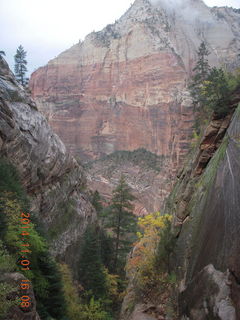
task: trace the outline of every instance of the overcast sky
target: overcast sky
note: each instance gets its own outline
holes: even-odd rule
[[[30,72],[45,64],[60,53],[79,41],[79,39],[83,40],[86,35],[91,32],[100,30],[120,17],[130,6],[135,0],[92,0],[88,1],[74,0],[8,0],[0,0],[0,50],[4,50],[6,54],[6,59],[11,66],[13,66],[13,57],[18,47],[21,43],[27,52],[28,68]],[[231,6],[236,8],[240,8],[240,0],[204,0],[208,6]]]

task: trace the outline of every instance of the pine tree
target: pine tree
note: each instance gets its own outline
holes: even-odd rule
[[[195,103],[199,103],[203,104],[204,103],[203,98],[201,95],[201,88],[203,83],[207,78],[209,74],[210,70],[210,68],[207,57],[210,53],[207,48],[204,42],[202,42],[197,52],[198,58],[196,65],[193,70],[194,74],[194,75],[190,84],[189,88],[192,96]]]
[[[86,291],[90,291],[94,297],[98,299],[106,296],[106,277],[104,273],[104,267],[101,260],[101,256],[99,236],[97,230],[92,226],[87,228],[85,234],[80,259],[79,277],[79,281]]]
[[[131,190],[125,181],[125,178],[122,176],[117,187],[113,192],[112,202],[110,215],[111,217],[111,226],[114,233],[114,240],[115,244],[113,262],[113,269],[116,273],[120,266],[119,265],[121,261],[126,255],[126,254],[130,248],[131,241],[128,240],[128,235],[136,231],[137,220],[132,211],[133,207],[131,202],[136,198],[131,194]]]
[[[94,193],[93,192],[92,201],[91,199],[92,204],[96,210],[99,216],[99,213],[100,215],[103,209],[103,206],[101,202],[101,200],[102,200],[100,195],[98,191],[96,189]]]
[[[40,269],[35,271],[40,271],[42,275],[47,282],[47,286],[46,291],[40,298],[37,291],[36,297],[39,303],[38,307],[41,315],[41,319],[49,319],[49,316],[59,320],[64,319],[66,312],[66,304],[64,296],[63,285],[60,272],[56,263],[50,255],[48,251],[44,251],[39,255],[38,260],[38,268]],[[40,285],[36,282],[37,278],[36,277],[33,282],[34,287]]]
[[[20,45],[17,49],[17,51],[14,57],[15,63],[14,69],[17,80],[24,86],[27,84],[27,79],[25,75],[26,75],[27,69],[26,65],[27,65],[26,57],[27,53],[24,49],[22,45]]]
[[[228,112],[228,106],[231,94],[231,87],[229,83],[228,84],[228,80],[227,76],[223,70],[222,68],[218,69],[214,67],[211,71],[206,81],[204,81],[201,93],[205,100],[208,107],[214,111],[217,115],[222,116],[226,115]]]
[[[198,57],[198,60],[195,67],[194,66],[193,72],[196,73],[196,77],[202,81],[204,81],[207,77],[209,73],[210,69],[209,63],[207,58],[210,53],[207,48],[204,42],[203,41],[200,45],[200,46],[197,53]]]
[[[100,247],[101,259],[102,262],[105,267],[111,272],[112,272],[113,261],[111,260],[113,259],[114,247],[112,239],[103,228],[99,232]]]

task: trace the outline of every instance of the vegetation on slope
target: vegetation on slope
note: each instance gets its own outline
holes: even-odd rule
[[[91,168],[93,164],[100,161],[109,163],[109,165],[108,169],[112,172],[117,166],[122,165],[127,163],[125,162],[130,162],[143,168],[151,169],[155,171],[160,172],[161,170],[164,158],[163,156],[159,156],[143,148],[139,148],[139,149],[132,151],[116,151],[113,153],[104,157],[99,160],[96,160],[87,164],[86,166],[87,168]]]
[[[61,278],[55,261],[50,256],[46,242],[36,229],[35,225],[32,221],[28,212],[29,207],[26,194],[19,180],[18,175],[14,167],[1,158],[0,163],[0,220],[1,224],[0,243],[1,248],[0,263],[0,269],[2,273],[11,272],[21,272],[26,278],[31,280],[37,302],[37,309],[42,319],[48,319],[51,317],[57,319],[64,319],[65,309],[65,300],[63,295]],[[9,306],[16,304],[16,300],[12,301],[9,297],[10,288],[2,281],[2,298],[8,303],[0,314],[0,318],[5,317]],[[24,254],[24,261],[20,258],[24,243],[26,250]],[[27,225],[27,229],[21,229],[23,221]],[[23,265],[27,265],[30,261],[30,268],[23,268]],[[28,240],[23,243],[23,237]],[[25,218],[27,215],[29,218]]]
[[[129,258],[127,265],[127,273],[132,282],[134,292],[133,299],[129,301],[126,312],[131,312],[134,306],[138,303],[142,303],[156,305],[161,301],[161,310],[150,310],[158,316],[167,316],[175,319],[175,307],[176,302],[174,293],[176,282],[175,274],[170,271],[170,257],[173,251],[175,240],[170,231],[172,216],[167,214],[163,215],[157,212],[138,219],[138,224],[141,230],[138,234],[139,240],[135,245],[134,250]]]

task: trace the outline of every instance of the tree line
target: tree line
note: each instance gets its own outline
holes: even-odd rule
[[[192,98],[197,111],[201,114],[209,114],[209,111],[214,111],[217,117],[222,117],[226,115],[229,111],[229,104],[231,95],[236,88],[240,83],[240,69],[236,69],[234,73],[228,72],[226,67],[222,66],[218,68],[214,67],[211,68],[208,61],[208,57],[210,53],[205,42],[202,42],[197,52],[197,61],[195,66],[193,69],[193,75],[190,82],[189,87]]]
[[[91,195],[91,200],[98,214],[98,223],[89,226],[85,232],[80,249],[80,258],[78,262],[78,276],[73,280],[70,269],[66,264],[51,257],[45,235],[41,230],[38,222],[37,213],[31,215],[31,222],[29,226],[29,245],[31,249],[27,257],[31,263],[30,271],[22,271],[19,259],[19,253],[22,247],[19,237],[19,212],[29,212],[30,204],[26,193],[21,183],[16,169],[6,159],[0,159],[0,273],[21,272],[31,281],[37,304],[37,310],[42,320],[54,319],[59,320],[104,320],[113,320],[119,311],[125,285],[125,265],[127,255],[136,236],[136,219],[132,211],[133,207],[131,202],[134,198],[123,176],[113,193],[113,197],[108,205],[103,205],[104,201],[97,191]],[[0,304],[0,320],[11,316],[11,308],[20,304],[15,298],[19,289],[0,280],[0,300],[4,303]]]

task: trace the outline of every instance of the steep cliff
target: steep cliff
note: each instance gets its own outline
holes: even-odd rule
[[[49,126],[45,118],[37,109],[35,104],[16,81],[3,58],[0,58],[0,156],[6,158],[18,169],[22,183],[23,183],[31,200],[32,210],[38,213],[39,219],[47,233],[50,240],[52,253],[59,256],[74,267],[74,265],[77,261],[77,246],[88,223],[95,219],[95,211],[82,191],[85,184],[85,180],[82,168],[79,166],[74,158],[70,156],[62,142]]]
[[[161,188],[165,194],[169,191],[164,182],[173,177],[187,152],[192,131],[193,118],[191,100],[186,89],[186,82],[196,59],[196,51],[201,41],[205,41],[211,53],[209,58],[211,65],[226,64],[230,67],[235,64],[240,41],[239,22],[239,14],[228,8],[209,8],[200,0],[187,0],[174,3],[163,0],[151,2],[147,0],[136,0],[126,13],[117,21],[100,31],[89,34],[84,41],[75,45],[32,74],[30,84],[32,94],[40,109],[47,117],[50,124],[63,140],[69,150],[74,154],[79,154],[82,159],[95,159],[118,150],[127,150],[131,151],[142,148],[169,159],[164,163],[167,167]],[[161,195],[155,194],[161,204]]]
[[[135,247],[129,258],[129,285],[122,309],[122,319],[169,319],[169,310],[166,301],[170,301],[178,314],[171,315],[170,319],[195,320],[215,319],[228,320],[240,320],[240,314],[239,255],[239,211],[240,205],[239,186],[240,163],[239,159],[240,147],[239,141],[240,133],[240,88],[238,88],[232,97],[229,107],[229,112],[226,116],[213,115],[209,124],[205,130],[202,139],[192,150],[182,170],[178,175],[176,185],[165,203],[162,212],[169,213],[173,216],[171,237],[169,238],[173,245],[168,263],[168,273],[172,272],[177,276],[176,281],[172,284],[172,293],[167,290],[171,286],[171,282],[165,278],[165,282],[158,281],[165,276],[161,269],[160,260],[153,265],[154,279],[148,270],[142,275],[139,271],[138,261],[139,257],[144,261],[139,250],[140,244]],[[139,297],[139,277],[144,277],[152,282]],[[154,252],[155,258],[159,254],[158,249]],[[152,247],[146,242],[150,251]],[[144,264],[151,263],[146,259]],[[154,246],[154,236],[151,240]]]
[[[174,190],[168,200],[166,207],[175,217],[174,230],[177,237],[177,243],[173,259],[173,263],[181,280],[179,304],[181,316],[186,316],[190,319],[206,319],[207,315],[214,319],[240,319],[239,308],[240,287],[239,282],[240,275],[239,270],[240,263],[239,258],[239,210],[240,206],[239,187],[240,164],[239,160],[240,152],[239,144],[240,130],[240,104],[231,118],[231,114],[221,119],[213,118],[205,133],[200,145],[200,149],[197,156],[193,158],[184,169]],[[240,100],[240,89],[232,102],[233,109]]]

